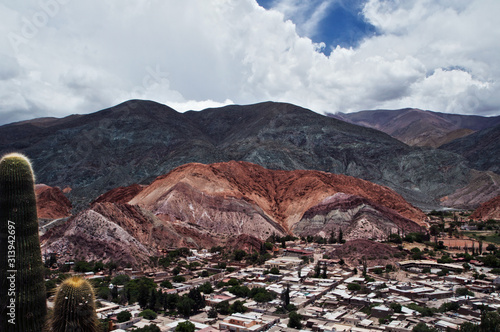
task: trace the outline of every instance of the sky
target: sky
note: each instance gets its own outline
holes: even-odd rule
[[[412,107],[440,112],[485,115],[500,115],[500,19],[500,0],[186,0],[86,1],[64,0],[0,0],[0,124],[39,117],[89,113],[113,106],[129,99],[149,99],[165,104],[179,111],[195,110],[232,104],[251,104],[269,100],[292,103],[320,113],[351,112],[368,109],[392,109]]]

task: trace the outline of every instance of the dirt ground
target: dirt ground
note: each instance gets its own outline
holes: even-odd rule
[[[477,241],[467,238],[458,239],[456,238],[439,238],[438,241],[443,241],[443,244],[450,250],[461,250],[465,248],[466,247],[470,249],[474,245],[475,248],[478,248],[479,245]]]
[[[465,247],[471,249],[473,245],[477,249],[479,245],[477,241],[473,239],[467,238],[463,238],[459,239],[455,238],[451,238],[445,237],[447,238],[438,238],[438,241],[443,241],[444,246],[446,246],[448,251],[463,251]],[[415,242],[413,243],[404,243],[404,248],[410,250],[415,247],[417,247],[421,250],[427,247],[430,251],[432,249],[424,244]],[[487,244],[483,243],[483,251]]]

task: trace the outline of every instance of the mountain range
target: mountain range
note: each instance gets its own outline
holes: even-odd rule
[[[448,114],[417,109],[408,108],[397,110],[370,110],[351,113],[345,113],[329,114],[329,116],[351,123],[380,130],[405,143],[412,146],[427,146],[436,148],[479,131],[500,125],[500,116],[490,117],[471,115]],[[498,132],[498,129],[493,130]]]
[[[498,195],[500,191],[498,174],[473,171],[473,163],[463,154],[450,150],[410,146],[383,132],[318,114],[291,104],[269,102],[243,106],[235,105],[194,112],[179,113],[167,106],[150,101],[132,100],[111,108],[85,115],[73,115],[62,119],[46,118],[14,123],[0,127],[0,153],[14,151],[23,152],[33,160],[38,182],[63,188],[77,210],[85,209],[92,200],[109,190],[133,184],[148,185],[158,176],[165,174],[179,166],[193,162],[207,164],[236,160],[250,162],[272,170],[317,170],[337,174],[345,174],[392,188],[412,204],[424,209],[439,208],[445,201],[452,208],[457,199],[447,199],[463,192],[472,197],[479,197],[481,190],[488,193],[468,207],[474,207]],[[481,130],[464,139],[483,133],[479,124],[473,130]],[[478,178],[482,179],[481,187],[475,184]],[[459,205],[464,208],[463,199]]]

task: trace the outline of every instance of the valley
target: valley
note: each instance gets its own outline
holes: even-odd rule
[[[498,252],[500,176],[494,162],[496,118],[489,122],[481,117],[454,116],[405,109],[392,118],[392,110],[326,117],[291,104],[267,102],[253,105],[233,106],[182,113],[152,101],[133,100],[102,111],[59,119],[38,119],[0,126],[0,151],[20,150],[32,157],[37,180],[36,191],[41,245],[48,287],[59,283],[64,273],[84,275],[93,282],[101,303],[101,324],[123,328],[173,330],[187,318],[204,331],[224,328],[243,329],[235,321],[239,319],[251,321],[263,331],[292,331],[300,326],[307,330],[336,331],[345,328],[358,331],[398,330],[410,331],[423,325],[456,329],[468,322],[486,324],[475,302],[486,303],[492,311],[499,305],[497,283],[500,266]],[[140,299],[135,283],[147,285],[148,300]],[[136,313],[150,309],[156,318],[139,318]],[[465,299],[458,289],[474,290],[475,298]],[[131,312],[131,320],[117,321],[119,312]],[[193,297],[201,306],[182,307]],[[450,310],[459,318],[457,324],[447,319]],[[458,303],[467,310],[450,309],[449,303]]]

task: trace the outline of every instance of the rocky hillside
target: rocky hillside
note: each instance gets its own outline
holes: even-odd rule
[[[380,110],[364,111],[346,114],[342,113],[336,114],[331,114],[330,116],[355,124],[372,128],[382,131],[403,142],[409,145],[416,146],[426,146],[435,148],[459,138],[467,136],[477,131],[492,127],[500,123],[500,116],[494,117],[487,117],[466,115],[450,114],[441,113],[408,108],[399,110]]]
[[[76,259],[112,261],[138,266],[148,261],[150,256],[158,254],[158,249],[173,247],[209,248],[222,242],[218,235],[187,224],[165,223],[146,211],[143,211],[138,207],[120,203],[100,202],[81,212],[61,226],[54,227],[45,233],[41,238],[42,248],[47,252],[58,252],[62,260]]]
[[[143,208],[166,220],[180,220],[195,223],[209,229],[218,228],[221,220],[231,220],[238,223],[238,218],[231,218],[231,214],[243,212],[247,217],[237,224],[231,226],[230,234],[250,233],[239,229],[239,227],[253,227],[258,223],[268,223],[272,228],[261,234],[249,232],[261,238],[267,238],[273,230],[282,234],[291,232],[296,223],[300,222],[305,212],[321,204],[326,200],[336,202],[344,198],[334,194],[343,193],[365,198],[364,204],[384,206],[404,217],[421,223],[426,217],[422,212],[408,203],[399,195],[388,188],[359,179],[347,176],[316,171],[291,171],[269,170],[253,163],[232,161],[207,165],[197,163],[184,165],[159,178],[133,198],[129,203]],[[337,207],[348,211],[350,206]]]
[[[462,209],[474,209],[478,207],[483,203],[497,196],[500,189],[500,175],[491,171],[483,172],[474,170],[471,172],[472,176],[472,180],[468,186],[461,188],[451,195],[442,197],[441,200],[441,205],[446,207]]]
[[[439,148],[459,154],[465,157],[469,163],[470,167],[482,171],[491,171],[500,174],[500,124],[493,127],[482,130],[466,137],[460,138]]]
[[[234,160],[249,161],[271,169],[291,170],[312,169],[353,176],[391,187],[414,205],[424,208],[438,208],[441,197],[449,195],[471,183],[473,175],[461,156],[447,151],[411,147],[379,131],[333,119],[293,105],[269,102],[244,106],[232,106],[195,112],[179,113],[164,105],[149,101],[134,100],[92,114],[56,119],[40,119],[0,126],[0,152],[21,151],[32,159],[38,180],[51,186],[71,187],[70,198],[76,208],[81,210],[96,197],[111,189],[136,183],[147,184],[176,167],[191,162],[210,163]]]
[[[270,170],[251,163],[233,161],[208,165],[196,163],[181,166],[161,177],[145,188],[135,185],[110,191],[97,199],[90,208],[81,212],[62,226],[55,227],[42,237],[45,250],[63,253],[67,259],[79,254],[90,259],[99,257],[138,265],[160,249],[172,246],[202,248],[226,244],[233,248],[258,249],[263,241],[273,234],[282,235],[291,234],[300,236],[313,234],[328,237],[331,233],[342,229],[345,239],[361,238],[384,239],[392,232],[422,231],[426,225],[424,214],[390,189],[367,181],[347,176],[316,171],[290,171]],[[136,195],[127,202],[123,200],[132,194]]]
[[[477,209],[474,212],[470,217],[471,219],[478,220],[483,220],[485,221],[491,219],[500,220],[500,196],[496,196],[496,197],[484,203]]]
[[[72,205],[70,201],[59,188],[55,187],[51,187],[43,184],[37,184],[35,187],[35,191],[37,199],[37,214],[39,219],[57,219],[69,217],[71,214]]]
[[[406,233],[414,231],[422,231],[415,224],[394,211],[380,204],[359,196],[342,193],[337,193],[326,198],[306,211],[299,222],[293,228],[294,233],[305,235],[319,235],[325,237],[332,233],[336,234],[338,229],[342,229],[344,239],[359,239],[386,240],[390,233]]]

